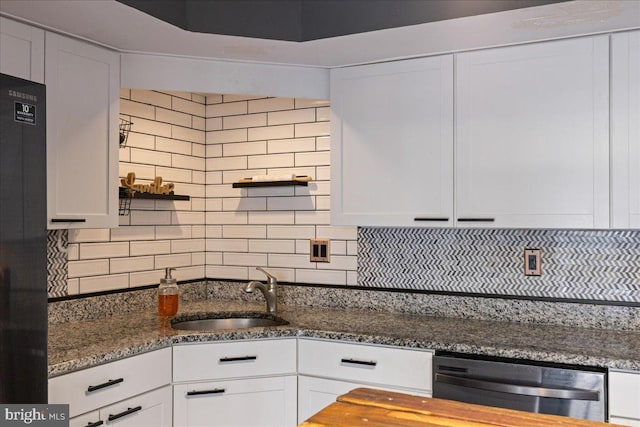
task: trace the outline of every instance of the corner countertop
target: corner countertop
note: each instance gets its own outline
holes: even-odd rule
[[[172,330],[167,321],[158,317],[154,309],[97,320],[69,322],[49,325],[48,350],[49,378],[179,343],[286,337],[308,337],[425,349],[450,351],[473,354],[640,371],[640,331],[598,329],[436,317],[356,310],[346,310],[296,306],[280,306],[279,315],[291,323],[285,326],[209,332],[184,331]],[[264,304],[235,301],[208,300],[182,303],[179,315],[208,312],[264,311]]]

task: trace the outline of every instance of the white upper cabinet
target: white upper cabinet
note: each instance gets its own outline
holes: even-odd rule
[[[46,32],[46,64],[45,83],[47,87],[47,162],[48,228],[112,228],[118,226],[118,156],[119,140],[118,131],[120,55],[116,52],[79,41]]]
[[[332,143],[331,224],[383,226],[451,226],[453,222],[453,60],[450,55],[331,70],[331,127]]]
[[[609,39],[606,35],[462,53],[456,57],[456,216],[458,226],[468,226],[554,228],[609,228]]]
[[[612,228],[640,228],[640,31],[623,33],[612,35],[611,71],[612,75],[611,96],[612,176]]]
[[[0,17],[0,73],[6,74],[40,83],[44,83],[44,46],[45,33],[43,30],[2,17]]]

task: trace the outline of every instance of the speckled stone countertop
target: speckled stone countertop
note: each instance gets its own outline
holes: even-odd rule
[[[436,317],[355,310],[332,309],[296,306],[280,306],[279,315],[291,323],[285,326],[211,332],[180,331],[172,329],[166,320],[159,319],[155,310],[149,309],[97,320],[72,321],[50,325],[48,342],[49,376],[51,377],[179,343],[300,336],[448,351],[513,358],[640,371],[640,331],[596,329],[455,318]],[[250,302],[206,300],[182,303],[179,315],[207,312],[264,311],[264,305]]]

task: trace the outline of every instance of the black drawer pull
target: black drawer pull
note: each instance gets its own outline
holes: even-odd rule
[[[241,356],[239,357],[224,357],[219,359],[220,363],[229,362],[245,361],[256,360],[258,356]]]
[[[223,388],[222,389],[216,388],[217,389],[205,390],[193,391],[189,391],[187,392],[187,396],[203,395],[210,394],[221,394],[223,393],[227,390]]]
[[[55,218],[51,219],[52,224],[53,223],[73,223],[86,222],[86,219],[82,218]]]
[[[374,361],[368,361],[353,359],[342,358],[341,361],[343,363],[355,364],[359,365],[370,366],[376,366],[378,362]]]
[[[415,216],[414,221],[424,221],[441,222],[445,222],[449,221],[449,218],[445,217],[416,217]]]
[[[495,220],[495,218],[458,218],[458,222],[494,222]]]
[[[104,424],[104,421],[100,420],[96,422],[90,422],[84,427],[96,427],[100,426]]]
[[[121,383],[125,380],[122,378],[117,378],[119,379],[112,380],[108,380],[107,382],[97,385],[93,386],[89,386],[87,389],[87,392],[91,392],[111,386],[120,383]]]
[[[138,406],[133,408],[128,408],[127,410],[122,412],[118,414],[112,415],[110,414],[108,417],[108,421],[112,421],[118,419],[136,412],[142,410],[142,406]]]

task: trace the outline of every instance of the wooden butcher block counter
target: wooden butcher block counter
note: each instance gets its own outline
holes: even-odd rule
[[[565,417],[532,413],[463,403],[441,399],[420,397],[399,393],[362,388],[358,388],[338,398],[336,402],[330,405],[302,423],[299,427],[391,427],[395,426],[410,427],[537,427],[547,426],[568,427],[579,427],[616,426],[611,424]]]

